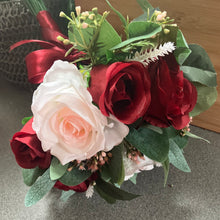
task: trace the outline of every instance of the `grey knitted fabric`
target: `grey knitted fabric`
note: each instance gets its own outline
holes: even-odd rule
[[[26,87],[30,87],[30,84],[27,79],[27,74],[25,62],[24,60],[26,55],[30,52],[39,48],[39,46],[33,43],[21,46],[17,48],[10,52],[9,51],[10,46],[16,42],[26,39],[40,39],[40,35],[39,26],[37,22],[35,17],[21,4],[19,0],[8,1],[0,2],[0,76],[1,76],[9,81],[21,86]]]
[[[10,46],[15,43],[22,40],[29,39],[41,39],[40,30],[39,25],[34,15],[33,16],[23,4],[18,0],[10,0],[8,1],[0,1],[0,76],[17,85],[28,88],[32,88],[32,85],[28,82],[26,66],[25,61],[25,57],[28,53],[41,48],[35,43],[30,43],[19,47],[10,52],[9,51]],[[52,16],[55,20],[59,22],[59,13],[62,8],[62,1],[58,0],[44,0],[46,6],[49,12],[50,11]]]

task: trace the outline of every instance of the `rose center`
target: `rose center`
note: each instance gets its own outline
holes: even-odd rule
[[[119,111],[117,110],[123,109],[123,110],[127,107],[131,105],[133,99],[134,93],[134,85],[132,79],[132,77],[127,74],[123,76],[118,81],[115,86],[114,92],[112,97],[113,109]]]
[[[67,107],[64,107],[54,114],[50,120],[51,126],[53,130],[59,137],[63,139],[64,142],[68,142],[69,143],[77,139],[83,139],[87,137],[92,129],[90,124],[87,122],[81,117],[73,111]]]

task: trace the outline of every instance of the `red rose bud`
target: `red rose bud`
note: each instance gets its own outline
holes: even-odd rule
[[[15,133],[11,141],[10,140],[11,148],[15,156],[17,162],[22,168],[29,169],[34,168],[39,165],[39,168],[44,169],[48,168],[50,165],[51,160],[51,156],[49,152],[45,152],[42,150],[41,143],[37,137],[35,132],[32,128],[32,125],[33,119],[32,117],[25,125],[20,132]]]
[[[126,124],[131,124],[144,115],[148,108],[151,100],[150,87],[151,87],[150,78],[149,74],[146,68],[140,63],[135,61],[136,62],[127,62],[129,63],[117,62],[112,64],[108,66],[104,65],[94,66],[91,72],[91,77],[90,86],[88,89],[92,96],[95,103],[98,104],[101,111],[105,116],[113,115],[120,121]]]
[[[148,70],[150,74],[151,78],[151,88],[152,100],[144,119],[151,124],[155,126],[162,127],[168,127],[172,125],[175,129],[179,130],[185,127],[190,121],[189,112],[192,111],[196,103],[197,97],[197,92],[195,86],[191,82],[184,78],[183,73],[180,69],[178,64],[174,56],[171,54],[164,57],[159,58],[159,60],[151,63],[148,66]]]
[[[93,173],[88,179],[81,183],[75,186],[69,186],[65,185],[59,181],[57,181],[54,186],[54,187],[65,191],[74,190],[76,192],[85,192],[88,188],[91,182],[95,181],[98,177],[98,174],[97,173]]]

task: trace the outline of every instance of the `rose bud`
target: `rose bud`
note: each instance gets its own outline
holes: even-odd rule
[[[11,144],[11,148],[15,156],[17,162],[22,168],[29,169],[39,166],[39,168],[44,169],[48,168],[50,166],[51,158],[50,152],[45,152],[42,150],[41,143],[37,137],[36,132],[32,129],[32,125],[33,119],[32,117],[25,125],[20,132],[15,133],[10,143]]]

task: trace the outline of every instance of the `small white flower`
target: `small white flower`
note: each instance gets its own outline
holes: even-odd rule
[[[87,190],[86,193],[86,195],[87,199],[91,198],[93,196],[94,192],[94,186],[92,185],[90,185]]]
[[[137,161],[134,161],[128,158],[126,154],[127,153],[124,153],[123,158],[124,167],[125,173],[125,181],[129,179],[136,173],[138,173],[145,170],[151,170],[155,167],[154,166],[160,167],[161,165],[161,163],[154,161],[149,158],[145,156],[144,155],[144,159],[140,159],[142,158],[138,157]]]

